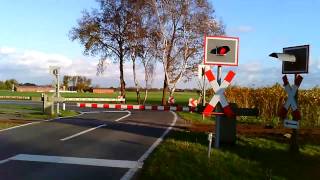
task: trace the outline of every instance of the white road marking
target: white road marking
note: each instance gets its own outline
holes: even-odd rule
[[[102,124],[93,128],[88,129],[75,134],[59,140],[64,141],[65,141],[81,135],[89,132],[99,128],[101,127],[108,126],[106,124]]]
[[[60,139],[61,141],[65,141],[81,135],[89,132],[99,128],[102,127],[107,126],[107,124],[101,124],[101,125],[85,130],[70,136]],[[123,112],[128,112],[128,114],[119,118],[113,121],[119,122],[117,121],[119,121],[130,116],[131,114],[131,112],[129,111],[120,111]],[[120,112],[119,110],[118,112]],[[85,112],[84,113],[85,115]]]
[[[145,153],[141,156],[137,162],[142,165],[145,160],[154,150],[163,140],[163,139],[169,132],[175,124],[178,118],[175,112],[171,111],[170,112],[174,115],[174,119],[173,121],[163,134],[159,137]],[[122,180],[128,180],[132,179],[132,178],[140,167],[133,167],[135,168],[130,168],[126,173],[121,179]]]
[[[95,166],[109,167],[122,168],[141,168],[142,164],[137,161],[121,160],[98,159],[94,158],[85,158],[71,157],[57,156],[37,155],[21,154],[17,155],[4,160],[0,161],[0,165],[1,164],[5,163],[11,160],[18,161],[22,161],[43,162],[50,163],[71,164],[80,165]]]

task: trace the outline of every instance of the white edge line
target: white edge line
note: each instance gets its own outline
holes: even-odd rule
[[[0,163],[1,164],[3,164],[11,160],[11,158],[6,158],[8,159],[1,160]]]
[[[143,165],[144,160],[151,154],[154,150],[163,140],[163,139],[170,131],[175,124],[178,118],[176,113],[172,111],[169,111],[174,115],[174,119],[173,121],[163,134],[159,137],[145,153],[139,158],[138,163]],[[138,171],[139,167],[129,169],[122,177],[121,180],[128,180],[132,179],[132,178],[135,174]]]
[[[127,112],[128,114],[115,120],[113,120],[117,122],[128,117],[132,114],[131,113],[130,111],[124,111],[122,112]]]
[[[34,124],[37,124],[43,121],[38,121],[36,122],[32,122],[20,125],[11,127],[4,129],[0,130],[0,132],[1,132],[14,129],[17,128],[26,126]]]
[[[80,116],[84,114],[83,112],[79,112],[81,113],[73,116],[60,117],[54,118],[53,119],[41,120],[37,121],[24,124],[17,126],[12,127],[0,130],[0,132],[1,132],[17,128],[26,126],[36,124],[38,124],[42,122],[46,122],[53,121],[53,120],[67,118]]]

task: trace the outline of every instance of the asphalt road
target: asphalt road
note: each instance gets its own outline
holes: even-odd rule
[[[9,130],[0,131],[0,179],[12,180],[19,179],[45,180],[54,179],[78,179],[124,179],[131,178],[134,174],[142,165],[144,160],[156,146],[163,135],[168,132],[177,119],[176,115],[171,112],[143,111],[107,111],[105,112],[101,109],[80,109],[84,112],[79,116],[39,122]],[[67,108],[77,109],[71,103]]]

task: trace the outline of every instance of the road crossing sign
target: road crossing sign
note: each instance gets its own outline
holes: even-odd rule
[[[284,120],[284,127],[294,129],[299,129],[299,121],[291,120],[286,120],[288,119]]]
[[[216,78],[211,70],[207,70],[205,73],[205,74],[211,85],[215,93],[213,97],[209,103],[204,110],[203,114],[206,116],[209,116],[215,108],[219,101],[223,109],[224,114],[228,117],[232,119],[235,115],[226,99],[225,95],[224,94],[225,90],[230,84],[230,83],[235,75],[236,74],[232,71],[229,71],[223,82],[219,85]]]
[[[56,76],[59,74],[60,68],[59,66],[49,66],[49,73]]]
[[[235,37],[214,36],[207,36],[205,37],[204,48],[204,64],[207,65],[215,65],[234,66],[238,66],[238,54],[239,42],[239,38]]]
[[[298,110],[297,103],[295,99],[295,96],[298,89],[303,79],[302,76],[299,75],[295,77],[295,82],[293,86],[291,87],[289,83],[286,74],[285,76],[284,74],[283,79],[285,90],[287,93],[288,94],[288,98],[284,105],[281,108],[279,112],[279,114],[280,118],[285,119],[287,116],[287,112],[288,114],[289,106],[290,108],[291,106],[293,119],[298,120],[302,119],[301,118],[300,111]]]

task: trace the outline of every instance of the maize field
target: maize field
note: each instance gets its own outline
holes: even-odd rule
[[[232,86],[226,89],[226,94],[228,101],[232,103],[237,103],[238,107],[247,108],[259,108],[259,119],[265,124],[271,124],[280,125],[281,122],[277,115],[280,108],[285,102],[287,98],[287,95],[284,89],[279,83],[271,87],[255,88]],[[302,118],[300,122],[301,127],[309,128],[320,127],[320,88],[315,88],[307,90],[298,90],[298,107],[301,113]],[[288,113],[288,117],[291,118],[290,111]]]

